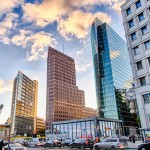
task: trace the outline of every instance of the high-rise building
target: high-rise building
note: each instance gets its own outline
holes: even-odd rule
[[[45,123],[44,118],[38,117],[36,117],[36,134],[41,134],[41,132],[44,132],[45,134]]]
[[[97,114],[97,109],[90,108],[88,107],[84,107],[82,110],[82,118],[87,118],[99,116]]]
[[[48,51],[47,66],[47,91],[46,112],[46,129],[50,131],[52,123],[58,121],[62,121],[82,118],[82,108],[85,107],[84,91],[80,90],[76,85],[76,77],[75,64],[74,59],[50,47],[49,47]]]
[[[12,102],[11,111],[11,117],[10,117],[12,128],[12,133],[22,135],[28,135],[35,134],[36,130],[36,123],[37,109],[38,91],[38,83],[36,80],[32,80],[25,75],[20,71],[19,71],[16,78],[15,77],[13,88]]]
[[[126,99],[126,89],[127,89],[133,85],[131,85],[132,79],[132,74],[129,58],[125,41],[107,24],[102,22],[96,18],[92,24],[91,32],[91,36],[92,52],[93,57],[94,73],[95,77],[96,93],[97,99],[98,113],[99,117],[123,120],[125,129],[131,126],[137,127],[136,126],[135,118],[136,114],[131,114]],[[127,134],[128,134],[126,130],[125,132]]]
[[[123,22],[125,31],[125,35],[127,40],[129,56],[130,56],[130,62],[133,74],[134,84],[135,82],[135,90],[138,108],[141,122],[142,128],[150,128],[150,1],[148,0],[128,0],[121,6],[122,10]]]

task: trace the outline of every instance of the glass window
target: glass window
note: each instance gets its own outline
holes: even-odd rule
[[[148,26],[145,26],[141,28],[142,35],[146,34],[148,32],[147,27]]]
[[[139,46],[137,46],[133,48],[134,52],[134,55],[140,54],[140,50]]]
[[[129,26],[129,28],[133,27],[134,25],[133,19],[128,22]]]
[[[143,69],[142,62],[143,61],[140,61],[135,64],[137,64],[137,68],[138,70]]]
[[[149,40],[145,42],[144,41],[145,49],[150,49],[150,40]]]
[[[146,85],[146,82],[145,77],[141,77],[140,79],[139,77],[140,85],[142,86]]]
[[[138,15],[139,21],[139,22],[143,20],[144,20],[144,16],[143,12]]]
[[[131,8],[129,7],[126,11],[127,15],[129,15],[133,12],[131,12]]]
[[[150,102],[150,93],[146,94],[145,95],[144,93],[143,98],[145,104],[149,104]]]
[[[131,37],[132,41],[136,40],[137,39],[136,36],[136,32],[135,32],[131,34]]]
[[[148,62],[150,66],[150,57],[146,58],[148,59]]]
[[[142,6],[140,0],[138,0],[135,4],[137,9],[141,7]]]

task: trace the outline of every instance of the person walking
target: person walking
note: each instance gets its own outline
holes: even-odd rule
[[[133,142],[134,144],[135,142],[135,138],[134,134],[132,138]]]
[[[3,141],[4,140],[1,140],[0,145],[0,150],[2,150],[3,146],[5,146],[5,145]]]

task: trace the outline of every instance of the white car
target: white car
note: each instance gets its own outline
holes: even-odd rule
[[[32,140],[28,142],[28,147],[40,147],[38,146],[43,147],[44,147],[45,141],[41,138],[33,138]]]
[[[124,138],[108,138],[106,139],[105,139],[98,143],[94,144],[94,148],[95,150],[106,149],[110,149],[114,150],[120,148],[118,149],[124,148],[122,149],[128,148],[128,144],[126,139]]]
[[[25,150],[27,149],[20,144],[18,143],[12,143],[14,144],[9,144],[9,148],[8,149],[8,145],[5,146],[3,150],[11,150],[9,149],[13,150]]]

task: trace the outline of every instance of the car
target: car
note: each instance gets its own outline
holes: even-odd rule
[[[29,142],[26,140],[25,140],[20,143],[20,144],[27,147]]]
[[[48,147],[55,148],[53,147],[57,147],[61,148],[62,146],[62,142],[58,140],[54,140],[50,139],[44,144],[44,148]]]
[[[27,149],[20,144],[18,143],[11,143],[13,144],[9,144],[9,148],[8,145],[3,148],[3,150],[11,150],[9,149],[14,150],[25,150]]]
[[[150,150],[150,143],[142,143],[142,144],[138,146],[138,150]]]
[[[77,139],[73,142],[70,144],[70,149],[76,148],[83,149],[88,148],[93,149],[94,141],[93,139],[84,138],[81,138]]]
[[[95,150],[106,149],[123,149],[128,148],[128,144],[126,139],[124,138],[108,138],[106,139],[100,141],[102,142],[96,143],[94,144],[94,148]]]
[[[70,139],[65,140],[62,144],[63,148],[64,146],[68,146],[68,148],[73,141],[74,143],[74,140]]]
[[[28,142],[28,147],[40,147],[38,146],[43,147],[45,143],[45,140],[41,138],[34,138]]]

